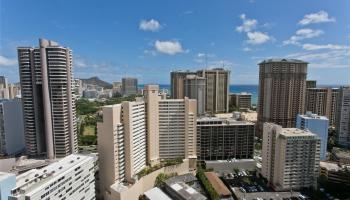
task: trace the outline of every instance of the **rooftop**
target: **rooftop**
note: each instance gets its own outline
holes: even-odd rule
[[[145,192],[144,194],[148,199],[153,200],[173,200],[161,190],[157,187],[155,187]]]
[[[18,192],[23,192],[27,193],[27,192],[35,190],[37,188],[57,176],[67,171],[74,170],[74,166],[78,165],[92,158],[91,156],[88,156],[76,154],[72,154],[64,158],[41,169],[33,169],[26,172],[17,176],[16,179],[16,187],[14,191],[16,193],[13,195],[18,195],[17,191]]]
[[[323,168],[327,169],[329,171],[337,171],[343,169],[345,167],[347,167],[344,165],[340,165],[337,163],[333,162],[329,162],[321,161],[320,163],[320,167]],[[347,166],[348,167],[346,168],[350,168],[350,166]]]
[[[221,197],[226,197],[231,196],[231,192],[229,191],[225,185],[218,177],[214,172],[205,172],[205,175],[209,181],[212,185],[215,190],[219,195]]]
[[[327,120],[328,122],[328,118],[325,116],[320,116],[316,114],[314,114],[310,112],[306,112],[306,113],[305,115],[301,115],[299,116],[305,119],[312,119]]]
[[[191,187],[185,183],[183,182],[179,182],[177,183],[167,184],[170,188],[184,199],[191,200],[206,200],[207,198]]]
[[[279,58],[275,58],[273,59],[269,59],[263,60],[263,61],[259,63],[259,65],[262,64],[266,63],[281,62],[297,63],[307,64],[307,62],[301,60],[293,59],[285,59]]]
[[[238,121],[232,118],[228,118],[210,117],[202,117],[197,119],[197,122],[221,122],[218,124],[209,124],[211,123],[205,124],[199,124],[202,126],[217,126],[240,125],[254,125],[254,123],[247,121]],[[231,115],[232,117],[232,114]]]
[[[281,135],[283,135],[287,137],[298,136],[317,136],[311,132],[306,130],[302,130],[297,128],[283,128],[282,131]]]

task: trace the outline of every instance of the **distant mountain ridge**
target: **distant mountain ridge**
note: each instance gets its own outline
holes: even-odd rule
[[[87,84],[96,85],[102,87],[106,89],[110,89],[112,88],[112,84],[107,82],[100,79],[96,76],[93,77],[92,77],[85,79],[81,79],[83,83],[83,84]]]

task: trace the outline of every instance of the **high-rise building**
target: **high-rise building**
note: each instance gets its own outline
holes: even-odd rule
[[[303,130],[308,130],[317,135],[320,139],[320,160],[325,160],[326,158],[327,148],[328,136],[328,132],[329,122],[328,118],[324,116],[320,116],[316,114],[310,113],[312,112],[308,112],[304,115],[298,115],[297,118],[297,123],[296,127]]]
[[[270,122],[275,123],[287,128],[295,127],[296,117],[298,113],[304,113],[305,109],[305,91],[306,87],[307,65],[308,63],[298,60],[292,59],[268,59],[259,63],[259,84],[258,117],[258,123],[259,133],[261,133],[262,127],[264,122]]]
[[[92,156],[73,154],[64,158],[41,169],[33,169],[17,176],[16,179],[16,184],[14,188],[12,188],[11,193],[8,199],[13,200],[24,200],[22,199],[30,200],[53,199],[87,199],[92,200],[96,199],[95,194],[95,182],[96,162],[96,158]]]
[[[22,104],[21,99],[14,99],[12,100],[1,100],[0,103],[0,155],[14,155],[19,153],[24,152],[25,148],[24,133],[24,128],[23,117]]]
[[[252,94],[250,93],[242,92],[240,93],[234,93],[230,94],[230,106],[233,106],[238,109],[250,109],[251,107],[251,100]]]
[[[329,120],[330,125],[333,126],[335,125],[336,99],[337,101],[338,92],[339,88],[308,88],[306,91],[305,107],[305,111],[309,111],[318,115],[323,116],[327,116]]]
[[[234,158],[239,159],[252,159],[254,155],[254,140],[255,124],[250,122],[242,121],[238,121],[231,119],[213,118],[209,118],[206,117],[197,119],[197,156],[198,160],[225,160]]]
[[[295,128],[282,128],[282,126],[271,123],[265,123],[263,130],[262,161],[262,176],[266,178],[271,186],[273,186],[276,191],[284,191],[297,190],[303,188],[316,187],[319,167],[320,145],[320,139],[314,134],[308,131],[302,130]]]
[[[229,93],[230,75],[230,71],[226,70],[222,68],[215,68],[213,69],[206,70],[201,70],[197,71],[197,75],[206,78],[206,111],[209,112],[215,113],[222,112],[228,112],[229,106]]]
[[[64,157],[70,154],[77,152],[77,132],[75,110],[75,99],[73,89],[74,89],[72,73],[72,53],[70,49],[65,47],[60,46],[55,42],[43,39],[39,39],[39,47],[35,48],[29,47],[18,47],[18,59],[22,96],[24,117],[26,149],[28,154],[32,156],[45,155],[51,159],[57,157]]]
[[[312,88],[316,88],[317,82],[316,80],[306,80],[306,89]]]
[[[206,79],[202,77],[200,77],[196,75],[187,75],[184,81],[184,96],[189,98],[190,99],[196,99],[197,101],[197,114],[200,115],[204,114],[205,112],[205,108],[206,102],[205,104],[206,92]]]
[[[184,86],[184,82],[186,78],[187,75],[196,75],[196,72],[188,71],[172,71],[170,75],[171,77],[171,98],[176,99],[182,99],[185,97]]]
[[[147,160],[150,165],[152,165],[158,163],[160,159],[159,154],[159,101],[161,98],[158,93],[159,91],[159,86],[157,85],[145,85],[144,88],[144,94],[146,106],[147,132]]]
[[[123,79],[122,77],[122,94],[125,96],[136,95],[138,92],[138,82],[137,78],[128,77],[124,77]]]
[[[142,170],[146,166],[147,148],[147,138],[145,104],[143,101],[137,101],[133,102],[122,102],[122,111],[124,130],[124,139],[125,161],[125,171],[126,179],[130,182],[132,182],[136,174]]]
[[[350,86],[341,86],[339,90],[339,95],[337,101],[336,124],[336,140],[338,144],[348,147],[350,147]]]
[[[159,155],[161,159],[184,158],[196,158],[196,117],[197,113],[196,108],[196,100],[189,99],[186,97],[183,99],[165,99],[159,101]]]
[[[124,102],[121,104],[112,105],[103,107],[103,122],[98,122],[98,143],[100,179],[100,186],[101,194],[105,195],[106,192],[110,192],[110,186],[116,182],[122,183],[126,181],[133,182],[136,174],[142,170],[146,165],[146,126],[145,103],[142,101],[136,101],[134,102]]]

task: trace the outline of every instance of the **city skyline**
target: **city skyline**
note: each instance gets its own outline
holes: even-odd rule
[[[106,2],[98,4],[86,1],[82,10],[78,2],[71,2],[68,8],[63,0],[52,3],[41,1],[35,4],[16,1],[1,1],[2,16],[0,50],[0,72],[9,78],[9,82],[19,82],[16,46],[35,46],[39,37],[58,41],[74,50],[73,64],[75,77],[82,78],[97,76],[104,80],[111,82],[118,80],[125,76],[135,76],[142,83],[170,84],[170,71],[183,69],[196,70],[207,67],[224,67],[231,71],[231,84],[258,84],[258,62],[268,58],[294,58],[309,62],[308,79],[315,79],[320,84],[336,85],[349,84],[349,60],[345,58],[350,55],[350,25],[347,19],[347,9],[350,5],[349,1],[339,1],[336,6],[324,1],[312,2],[292,1],[284,2],[272,1],[266,4],[260,0],[242,0],[233,2],[226,1],[196,4],[192,2],[165,3],[160,1],[153,1],[149,4],[144,2],[134,3]],[[21,17],[26,14],[41,21],[31,20],[24,23]],[[289,8],[294,11],[284,16],[285,8]],[[263,15],[269,9],[276,14],[272,15]],[[63,13],[60,17],[53,9]]]

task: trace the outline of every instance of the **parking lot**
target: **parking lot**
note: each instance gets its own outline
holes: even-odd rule
[[[299,200],[304,198],[299,197],[300,192],[275,192],[270,188],[266,187],[263,181],[259,178],[255,176],[254,172],[250,172],[246,170],[235,170],[231,173],[224,174],[222,179],[225,183],[231,190],[238,199],[255,200]]]

